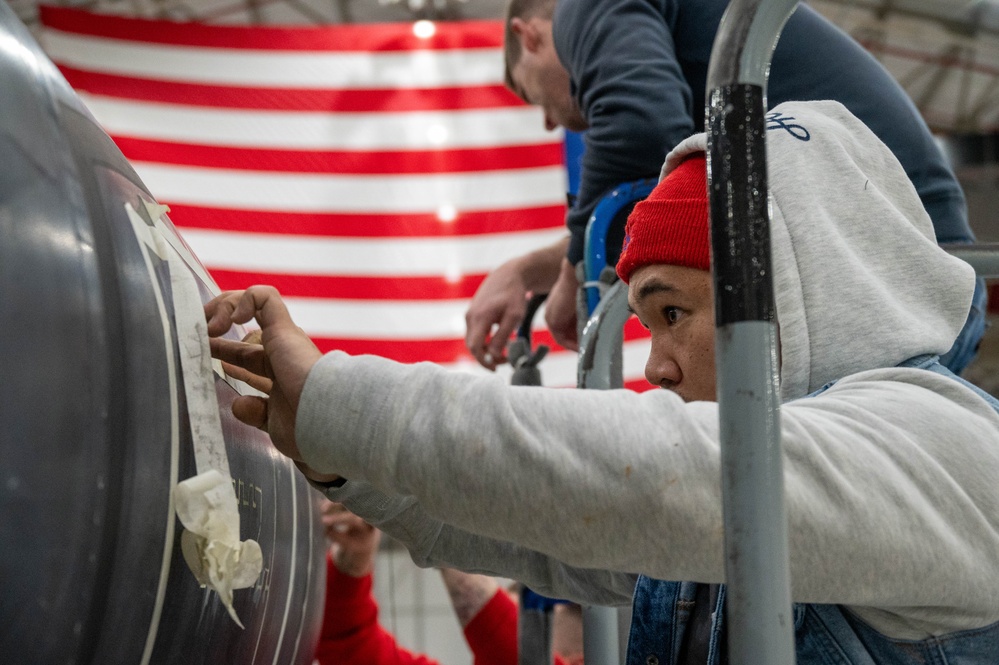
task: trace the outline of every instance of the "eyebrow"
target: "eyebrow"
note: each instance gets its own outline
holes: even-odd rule
[[[679,290],[675,285],[661,281],[657,279],[653,279],[643,284],[636,295],[635,300],[640,301],[652,295],[660,293],[678,292]]]
[[[661,281],[656,278],[642,285],[634,299],[636,304],[641,302],[645,298],[658,293],[664,293],[679,292],[678,288],[672,284]],[[631,303],[630,298],[626,309],[633,314],[637,314]]]

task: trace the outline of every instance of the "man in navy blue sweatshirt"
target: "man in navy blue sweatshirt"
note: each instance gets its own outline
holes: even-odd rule
[[[683,139],[704,129],[704,105],[708,64],[715,34],[728,0],[511,0],[507,8],[505,46],[506,84],[525,101],[543,108],[546,126],[586,132],[578,198],[567,214],[568,237],[563,241],[508,262],[494,271],[480,287],[466,315],[468,349],[484,365],[492,369],[504,359],[506,341],[524,315],[526,292],[549,293],[545,318],[557,342],[570,349],[577,348],[576,295],[579,285],[575,267],[583,258],[585,226],[598,201],[618,184],[658,176],[665,154]],[[773,56],[767,92],[770,108],[784,101],[837,100],[872,129],[899,159],[931,218],[939,243],[973,242],[963,192],[915,105],[885,69],[855,41],[807,6],[801,4],[787,22]],[[979,282],[966,327],[943,362],[957,373],[971,360],[984,330],[985,290]],[[608,239],[608,264],[614,265],[622,238],[623,219]]]

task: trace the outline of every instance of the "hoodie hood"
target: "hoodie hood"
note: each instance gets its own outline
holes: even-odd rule
[[[920,354],[942,354],[950,348],[967,319],[974,288],[974,271],[968,264],[947,254],[937,245],[932,223],[908,177],[893,154],[868,128],[837,101],[782,103],[767,114],[767,159],[770,194],[772,259],[781,356],[781,396],[784,401],[801,397],[840,377],[868,369],[891,367]],[[662,174],[667,174],[689,154],[706,151],[706,134],[697,134],[680,143],[667,157]]]

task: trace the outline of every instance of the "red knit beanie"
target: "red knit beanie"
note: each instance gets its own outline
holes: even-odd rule
[[[706,159],[704,153],[697,153],[688,158],[666,176],[645,200],[637,204],[628,218],[622,252],[616,267],[617,275],[627,284],[634,270],[651,264],[665,264],[683,266],[704,270],[710,270],[710,255],[706,169]]]

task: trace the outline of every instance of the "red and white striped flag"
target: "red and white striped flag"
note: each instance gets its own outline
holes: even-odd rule
[[[544,131],[541,111],[524,105],[502,85],[502,23],[494,21],[429,22],[309,27],[223,26],[118,17],[65,8],[42,7],[42,45],[157,198],[171,207],[170,218],[223,290],[273,283],[285,296],[293,316],[322,349],[376,354],[405,362],[429,360],[451,367],[481,372],[464,348],[464,314],[471,296],[489,271],[507,260],[562,237],[566,181],[561,134]],[[632,321],[626,330],[625,369],[627,386],[640,389],[648,343],[643,330]],[[574,385],[576,354],[556,351],[541,366],[546,385]],[[535,342],[552,343],[543,330]]]

